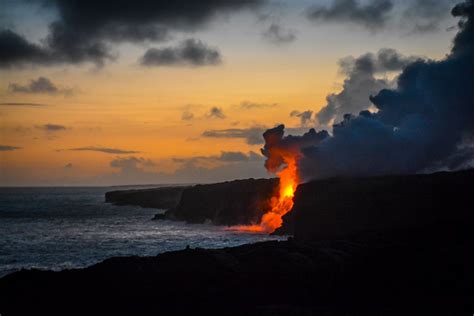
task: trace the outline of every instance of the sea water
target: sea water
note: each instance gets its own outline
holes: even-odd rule
[[[152,256],[163,252],[182,249],[186,247],[220,248],[267,240],[273,240],[279,238],[264,234],[229,231],[222,227],[205,224],[190,224],[164,220],[152,221],[153,216],[161,210],[129,206],[117,206],[104,202],[104,193],[118,188],[95,187],[80,188],[76,187],[52,187],[48,188],[0,188],[0,277],[23,268],[34,268],[56,270],[84,267],[97,263],[109,257],[137,255],[142,256]]]

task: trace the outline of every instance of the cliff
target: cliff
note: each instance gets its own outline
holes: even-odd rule
[[[431,174],[388,176],[365,178],[338,178],[315,181],[303,184],[298,187],[294,199],[294,206],[291,212],[284,217],[284,225],[277,233],[293,233],[298,240],[345,238],[355,234],[371,232],[382,232],[400,229],[421,228],[442,223],[448,224],[467,223],[474,225],[474,170],[449,173],[445,172]],[[441,229],[440,234],[444,233]]]
[[[245,179],[213,184],[197,185],[191,187],[185,188],[182,193],[181,198],[177,206],[167,211],[165,215],[165,219],[180,220],[192,223],[202,223],[209,221],[217,225],[242,225],[256,223],[260,220],[261,216],[270,208],[269,203],[270,199],[277,191],[278,183],[278,179]]]
[[[132,205],[150,208],[167,209],[174,207],[178,204],[182,194],[182,193],[187,187],[182,186],[168,187],[146,189],[123,190],[107,192],[105,195],[105,201],[108,203],[112,203],[118,205]]]

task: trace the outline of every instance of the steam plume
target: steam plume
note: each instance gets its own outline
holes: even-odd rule
[[[276,171],[284,162],[284,156],[287,151],[298,156],[298,165],[299,177],[301,181],[334,176],[348,176],[422,172],[434,167],[448,169],[453,167],[452,161],[456,158],[456,168],[467,167],[473,160],[472,139],[474,128],[474,30],[473,22],[474,0],[469,0],[455,6],[452,11],[452,15],[460,18],[459,31],[455,38],[451,52],[445,59],[439,61],[419,60],[409,63],[403,70],[397,80],[397,89],[381,89],[375,96],[368,96],[376,108],[376,112],[362,111],[357,115],[346,114],[342,121],[333,126],[332,136],[324,131],[317,133],[312,129],[303,136],[283,136],[285,127],[281,126],[267,131],[264,135],[266,143],[262,153],[267,157],[266,166],[269,171]]]

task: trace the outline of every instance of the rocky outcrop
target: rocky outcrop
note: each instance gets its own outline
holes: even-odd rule
[[[352,235],[368,232],[383,232],[400,229],[420,228],[441,223],[468,223],[474,226],[474,170],[449,173],[445,172],[430,174],[373,177],[369,178],[339,178],[316,181],[300,185],[295,193],[293,210],[284,217],[285,223],[279,232],[294,232],[295,238],[302,240],[315,240],[339,238],[346,238]],[[440,234],[444,233],[441,229]]]
[[[198,223],[211,222],[217,225],[240,225],[253,224],[259,222],[263,214],[270,209],[269,203],[271,198],[277,193],[278,179],[245,179],[213,184],[197,185],[184,189],[179,204],[174,208],[167,211],[165,215],[166,219],[186,221],[192,223]]]
[[[105,195],[105,202],[112,203],[118,205],[132,205],[150,208],[167,209],[177,206],[180,200],[182,193],[186,188],[185,186],[177,186],[175,187],[166,187],[147,189],[123,190],[107,192]]]
[[[129,257],[113,258],[88,268],[56,272],[32,270],[23,270],[0,279],[0,310],[4,315],[233,315],[473,315],[474,279],[473,232],[468,228],[461,239],[460,230],[449,230],[447,235],[426,231],[406,231],[389,240],[355,239],[314,243],[302,243],[297,241],[269,242],[215,250],[191,249],[161,254],[153,257]]]

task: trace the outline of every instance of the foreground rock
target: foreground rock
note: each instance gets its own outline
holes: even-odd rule
[[[105,195],[105,202],[112,203],[118,205],[132,205],[150,208],[167,209],[177,206],[180,200],[182,193],[186,188],[185,186],[177,186],[175,187],[167,187],[147,189],[122,190],[107,192]]]
[[[192,223],[198,223],[211,222],[217,225],[241,225],[254,224],[260,221],[262,215],[270,209],[270,200],[277,192],[279,179],[245,179],[213,184],[197,185],[184,189],[178,205],[166,212],[165,217],[167,219],[184,221]]]
[[[444,227],[442,231],[433,230],[403,231],[389,238],[362,237],[344,240],[305,243],[294,241],[261,243],[217,250],[192,249],[162,254],[155,257],[135,257],[113,258],[85,269],[54,272],[33,270],[17,272],[0,279],[0,308],[3,315],[271,315],[473,315],[474,282],[473,233],[470,227]]]

